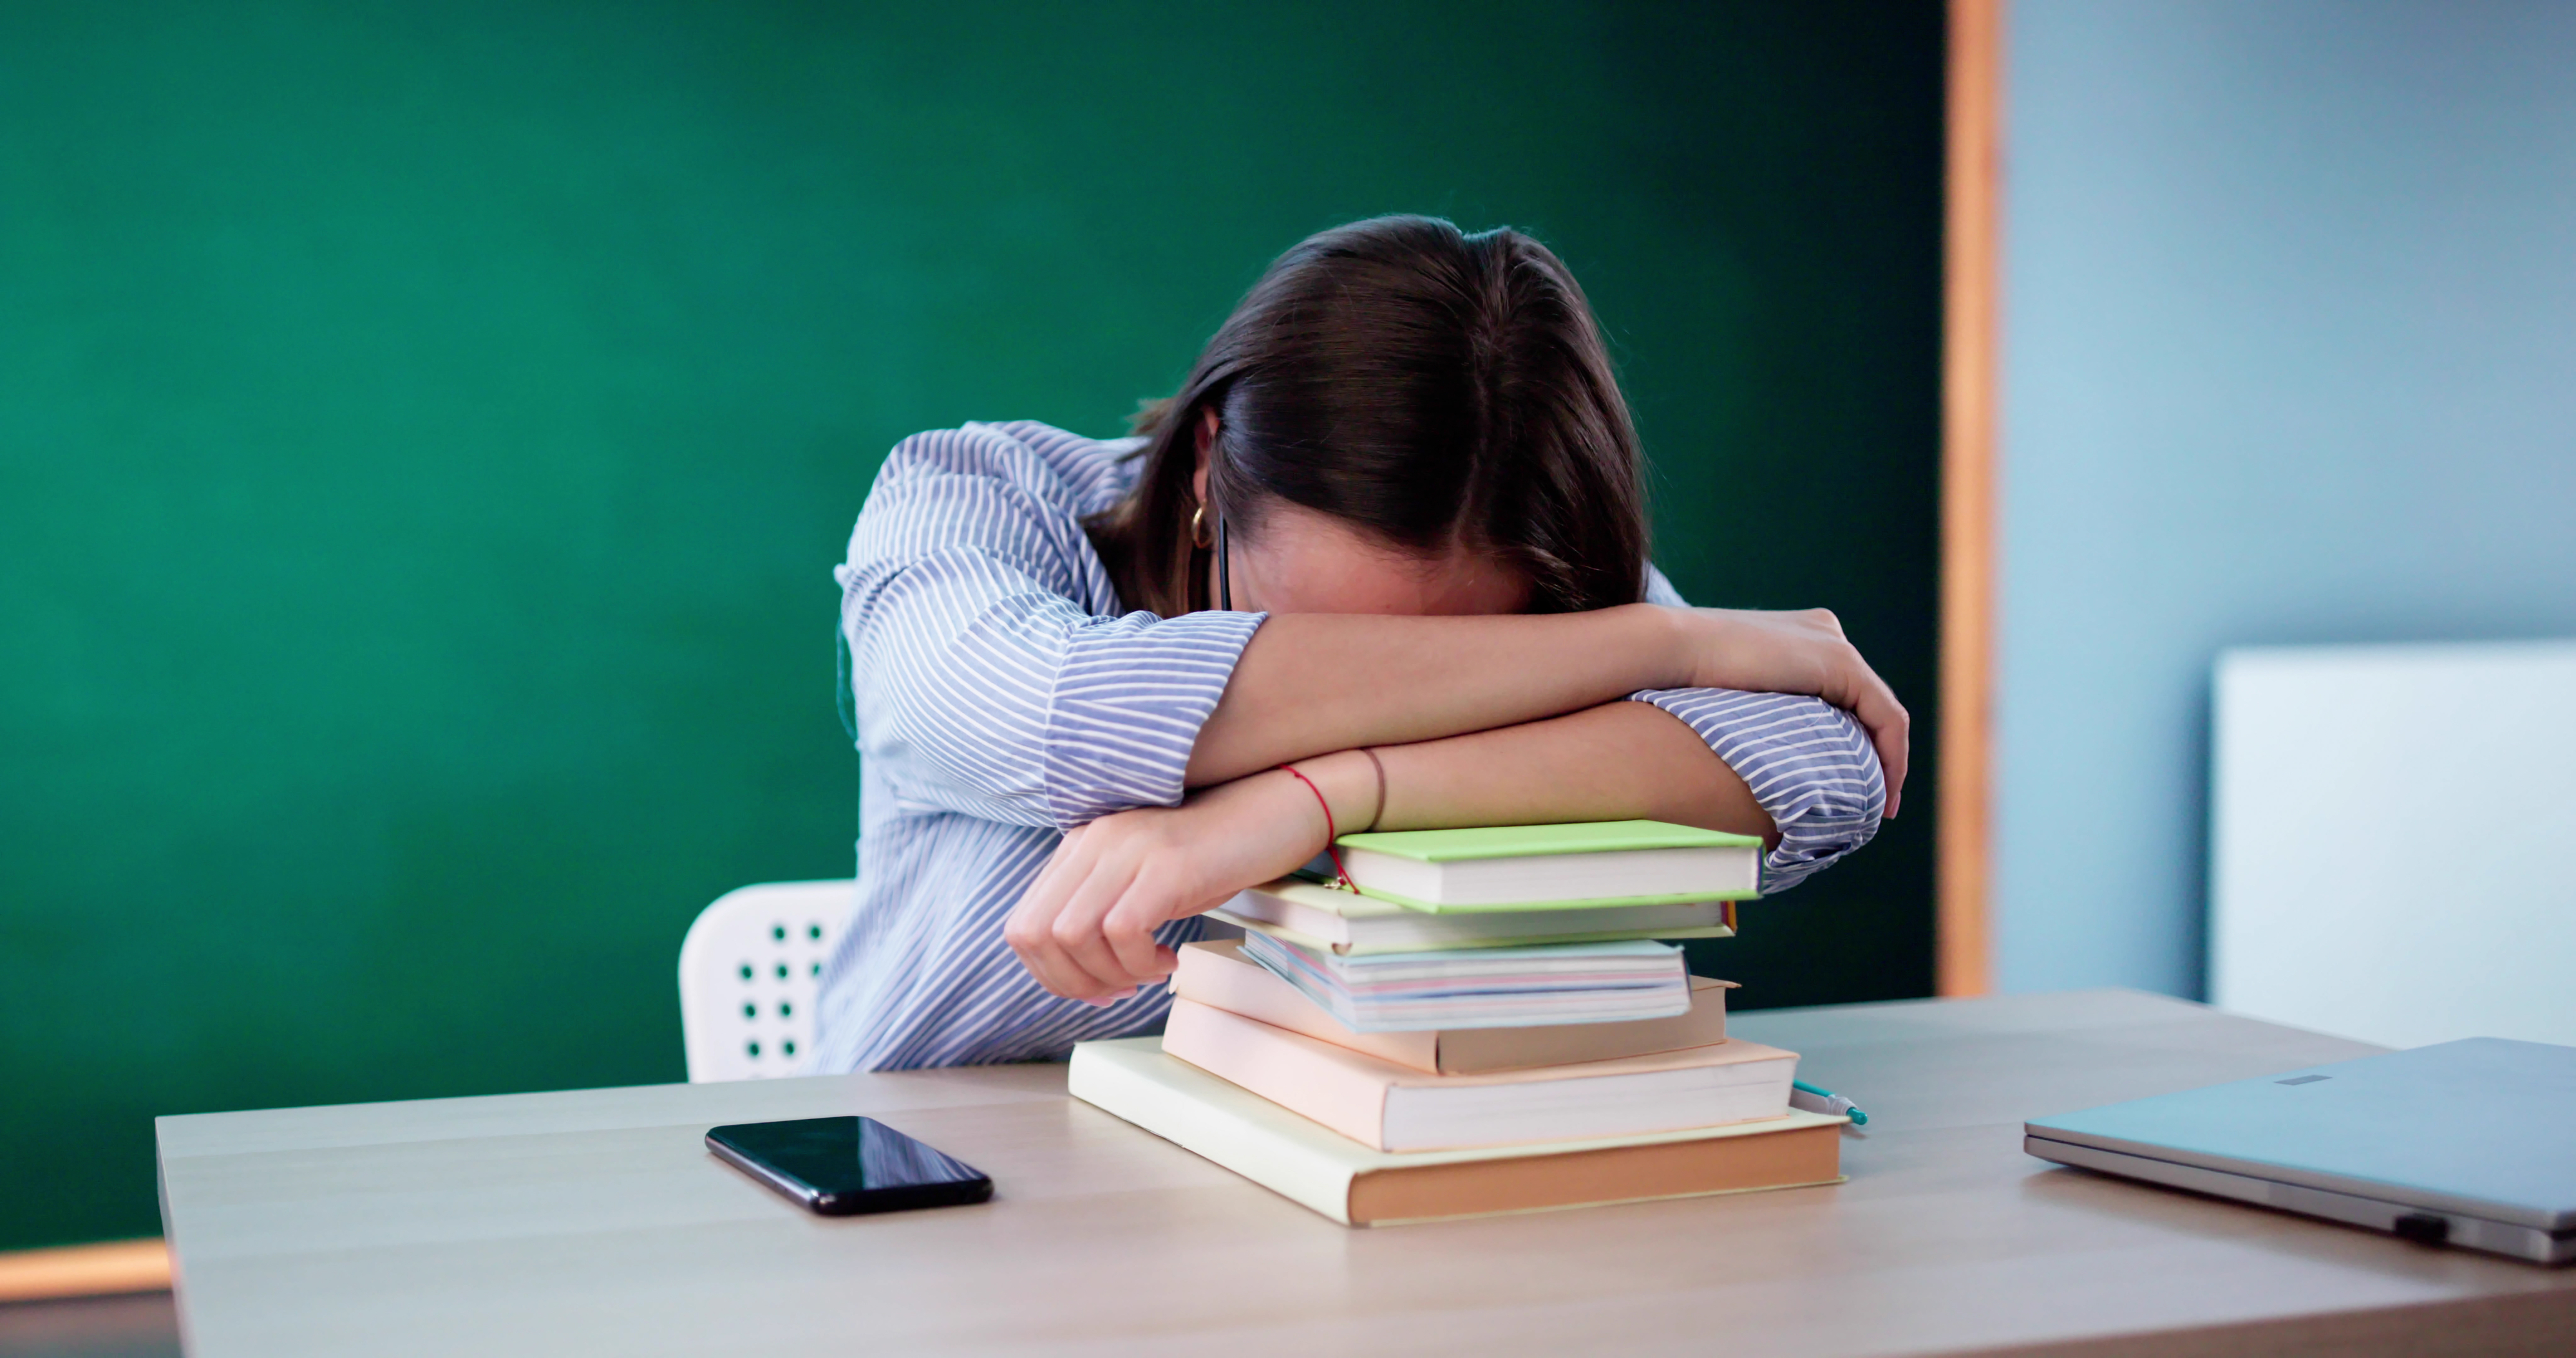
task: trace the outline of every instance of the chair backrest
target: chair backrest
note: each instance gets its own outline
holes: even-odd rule
[[[678,975],[688,1080],[696,1083],[798,1074],[810,1056],[814,1005],[822,964],[851,907],[854,880],[753,884],[725,894],[702,911],[688,931],[680,951]]]

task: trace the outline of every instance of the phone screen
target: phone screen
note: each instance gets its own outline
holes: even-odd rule
[[[817,1213],[846,1215],[982,1202],[992,1196],[991,1180],[979,1170],[868,1117],[842,1116],[714,1127],[705,1136],[710,1151]]]

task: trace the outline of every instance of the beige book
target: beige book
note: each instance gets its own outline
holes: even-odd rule
[[[1283,979],[1243,955],[1235,941],[1184,944],[1171,985],[1181,997],[1430,1074],[1465,1074],[1618,1059],[1725,1042],[1725,993],[1733,983],[1693,976],[1690,1012],[1672,1017],[1618,1022],[1363,1034],[1350,1030]]]
[[[1250,1179],[1339,1223],[1374,1225],[1839,1183],[1839,1125],[1848,1119],[1795,1111],[1778,1119],[1644,1135],[1517,1147],[1394,1154],[1375,1151],[1159,1051],[1154,1037],[1080,1043],[1071,1056],[1068,1087],[1074,1096]]]
[[[1742,1041],[1645,1056],[1519,1071],[1456,1075],[1427,1074],[1185,999],[1174,999],[1163,1038],[1164,1051],[1378,1150],[1394,1152],[1547,1142],[1664,1131],[1784,1116],[1798,1057],[1780,1049]]]

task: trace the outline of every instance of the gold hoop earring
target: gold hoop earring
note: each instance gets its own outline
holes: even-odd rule
[[[1189,528],[1191,541],[1194,547],[1203,550],[1211,548],[1216,544],[1212,534],[1207,531],[1205,523],[1205,505],[1202,503],[1194,509]]]

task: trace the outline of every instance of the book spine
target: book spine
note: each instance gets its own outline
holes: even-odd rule
[[[1071,1095],[1213,1162],[1341,1224],[1352,1225],[1349,1208],[1352,1171],[1288,1140],[1143,1076],[1130,1067],[1077,1044],[1067,1076]]]

